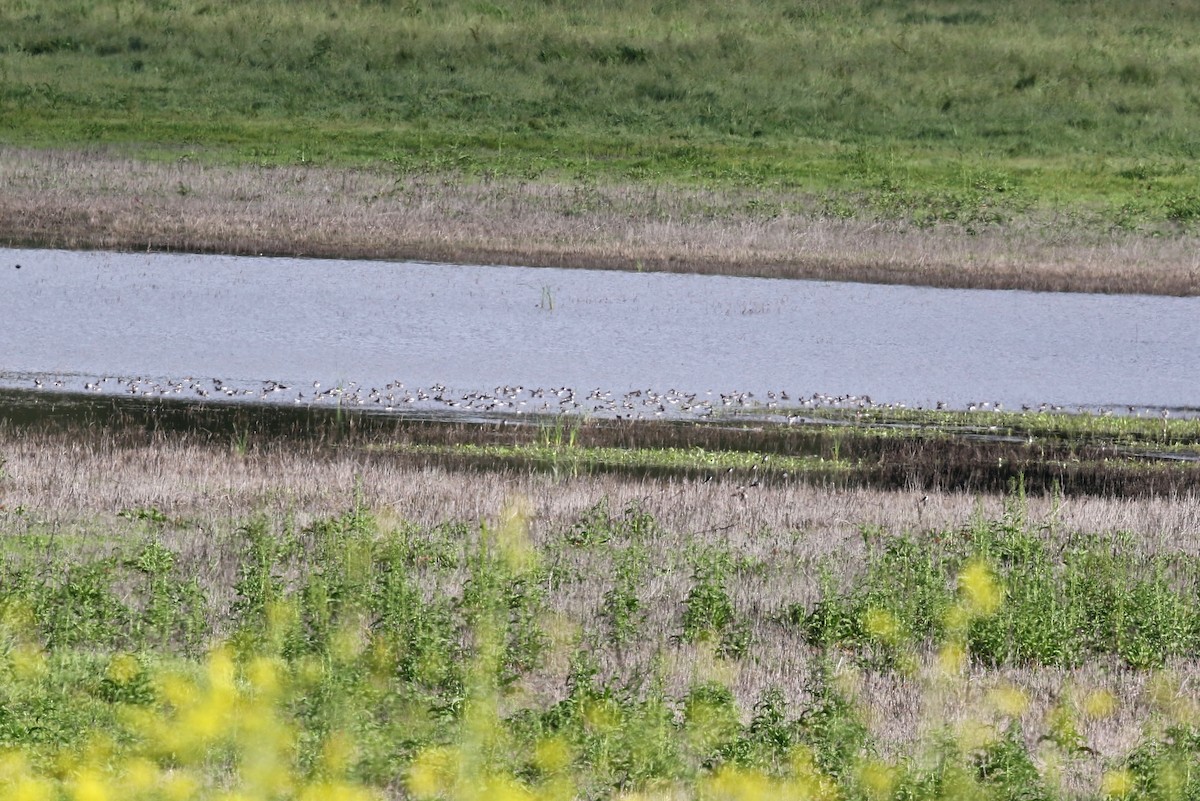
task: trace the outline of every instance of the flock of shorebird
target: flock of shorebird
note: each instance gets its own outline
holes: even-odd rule
[[[353,381],[325,386],[320,381],[299,385],[270,380],[258,384],[190,377],[174,380],[137,377],[108,377],[82,383],[83,392],[151,398],[233,401],[259,401],[305,405],[334,405],[389,412],[409,409],[444,410],[490,414],[547,414],[574,413],[625,419],[645,419],[659,417],[705,417],[724,411],[752,410],[765,413],[798,414],[809,408],[877,408],[869,396],[815,394],[794,397],[786,391],[769,391],[759,397],[752,392],[688,392],[677,390],[637,389],[621,393],[596,388],[589,391],[565,386],[548,388],[501,384],[490,391],[455,391],[438,382],[427,387],[409,386],[398,380],[371,387]],[[64,380],[35,378],[31,380],[35,389],[78,391],[78,386]]]
[[[209,401],[254,401],[314,406],[331,405],[383,412],[419,411],[446,411],[479,414],[551,414],[572,413],[620,419],[640,419],[693,417],[702,418],[721,413],[746,411],[795,421],[802,419],[806,410],[827,409],[892,410],[909,408],[920,410],[925,407],[893,403],[876,403],[867,395],[793,394],[780,390],[757,395],[752,392],[688,392],[672,389],[662,392],[651,389],[637,389],[621,393],[596,388],[588,391],[565,386],[552,388],[499,385],[489,392],[453,390],[439,382],[426,387],[411,387],[398,380],[371,387],[352,381],[331,385],[315,382],[299,385],[272,380],[257,382],[229,382],[216,378],[188,377],[178,380],[137,377],[107,377],[82,383],[82,392]],[[80,392],[79,384],[65,378],[31,378],[34,389]],[[956,408],[968,411],[1004,411],[1001,402],[981,402],[953,408],[940,401],[930,408],[940,410]],[[1062,406],[1044,403],[1036,406],[1021,405],[1021,412],[1064,411]],[[1142,411],[1129,406],[1127,413],[1141,417]],[[1167,415],[1160,410],[1144,410],[1148,413]]]

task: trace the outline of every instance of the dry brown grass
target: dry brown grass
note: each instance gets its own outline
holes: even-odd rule
[[[378,450],[289,444],[265,445],[240,454],[235,447],[199,442],[185,434],[148,435],[142,444],[129,444],[104,435],[34,433],[0,427],[0,451],[5,473],[0,500],[9,509],[23,505],[62,523],[116,513],[124,508],[153,507],[174,518],[217,524],[263,512],[271,516],[299,515],[306,520],[342,513],[358,495],[374,510],[426,526],[448,520],[480,520],[494,515],[510,497],[525,497],[532,503],[534,537],[565,527],[604,496],[615,510],[639,500],[667,529],[681,537],[704,536],[762,559],[773,555],[781,543],[760,538],[763,531],[805,544],[812,558],[837,553],[854,562],[863,552],[845,548],[861,540],[862,527],[881,527],[895,533],[964,526],[974,517],[999,517],[1005,499],[999,494],[945,493],[928,495],[918,490],[830,489],[796,482],[742,489],[738,482],[675,480],[604,475],[565,478],[524,471],[488,474],[417,466]],[[1090,496],[1070,497],[1054,512],[1050,496],[1030,496],[1027,511],[1033,521],[1054,521],[1057,531],[1132,532],[1149,553],[1170,550],[1200,555],[1200,496],[1118,499]]]
[[[0,243],[48,247],[209,252],[652,270],[982,288],[1193,295],[1200,291],[1200,248],[1194,235],[1156,237],[1033,220],[971,234],[957,228],[922,229],[900,223],[834,219],[793,209],[813,208],[813,198],[773,191],[716,192],[626,185],[597,187],[511,180],[472,180],[451,176],[398,176],[385,170],[230,167],[136,161],[105,152],[57,152],[4,148],[0,150]]]

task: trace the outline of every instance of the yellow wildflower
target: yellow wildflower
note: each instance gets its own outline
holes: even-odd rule
[[[859,767],[858,776],[859,782],[870,798],[881,799],[890,797],[897,781],[898,775],[895,767],[879,760],[868,760]]]
[[[232,653],[228,647],[219,647],[210,652],[207,664],[207,674],[210,686],[214,692],[233,690],[235,682],[236,671]]]
[[[953,604],[944,614],[943,621],[946,629],[949,634],[956,637],[961,637],[965,635],[969,626],[972,615],[964,603]]]
[[[720,768],[708,782],[711,793],[716,799],[731,799],[731,801],[767,801],[778,796],[778,787],[769,778],[755,771],[742,770],[726,765]]]
[[[984,721],[973,719],[968,719],[958,726],[957,739],[960,748],[965,752],[980,750],[996,742],[998,735],[995,727]]]
[[[200,782],[188,772],[176,771],[165,777],[162,783],[162,798],[168,801],[190,801],[195,798],[200,788]]]
[[[321,782],[307,787],[302,790],[299,796],[300,801],[373,801],[378,796],[363,788],[354,785],[338,782]]]
[[[12,668],[15,677],[20,680],[33,681],[43,676],[48,671],[44,652],[37,646],[31,643],[21,643],[13,648],[10,653]]]
[[[621,723],[619,709],[612,703],[607,703],[600,700],[587,703],[583,711],[584,720],[591,729],[601,733],[609,733],[619,728]]]
[[[356,750],[354,742],[348,733],[341,731],[335,731],[328,736],[322,747],[321,764],[327,776],[343,776],[350,768],[354,759]]]
[[[130,683],[140,675],[142,669],[140,663],[134,655],[126,653],[116,654],[110,661],[107,670],[107,677],[116,684],[123,685]]]
[[[92,770],[87,770],[80,773],[74,782],[71,794],[72,801],[107,801],[112,797],[109,792],[108,783],[99,773]]]
[[[961,642],[951,641],[943,645],[940,649],[937,656],[937,665],[941,672],[948,675],[958,675],[963,669],[966,662],[966,648]]]
[[[765,797],[782,797],[804,799],[824,799],[836,797],[838,793],[836,784],[831,778],[824,774],[816,764],[813,751],[806,746],[801,745],[792,749],[790,755],[791,779],[783,784],[785,792],[776,792]]]
[[[18,779],[11,787],[10,801],[51,801],[55,797],[54,788],[51,782],[45,779],[26,776]]]
[[[970,612],[975,616],[984,617],[991,616],[998,610],[1003,599],[1003,590],[990,568],[983,560],[974,560],[965,567],[958,577],[958,586]]]
[[[1124,769],[1105,772],[1101,781],[1101,791],[1104,796],[1110,798],[1125,798],[1132,792],[1134,785],[1134,777],[1130,771]]]
[[[900,622],[892,612],[876,607],[871,607],[865,613],[863,623],[865,631],[871,638],[888,645],[895,644],[900,638],[902,632]]]
[[[1027,695],[1018,687],[1011,685],[1005,685],[991,689],[987,695],[988,704],[1001,715],[1009,717],[1019,717],[1028,709],[1029,701]]]
[[[281,688],[280,667],[279,660],[273,658],[260,656],[253,659],[246,669],[246,677],[256,693],[271,699],[277,695]]]
[[[176,707],[182,707],[191,703],[197,695],[197,691],[193,683],[179,674],[171,673],[159,678],[159,693],[168,703]]]
[[[0,752],[0,781],[9,781],[15,776],[22,775],[28,771],[28,762],[26,756],[22,753],[18,751],[9,751],[7,752]]]
[[[1082,701],[1082,710],[1085,716],[1094,719],[1106,718],[1112,715],[1116,708],[1117,700],[1113,693],[1106,689],[1099,689],[1089,692]]]
[[[447,793],[453,785],[455,777],[459,769],[460,756],[457,750],[449,747],[436,747],[426,749],[419,753],[409,769],[407,785],[413,796],[420,799],[431,798]]]
[[[141,793],[150,790],[159,782],[159,769],[152,761],[143,757],[135,757],[126,762],[121,772],[128,789],[137,793]]]
[[[554,773],[564,769],[570,765],[572,757],[569,745],[562,737],[555,736],[540,740],[536,746],[534,756],[534,764],[545,773]]]
[[[481,797],[492,801],[536,801],[534,794],[515,779],[510,776],[501,774],[487,778]]]
[[[532,510],[529,501],[522,497],[515,497],[508,502],[500,513],[500,523],[496,532],[497,543],[501,556],[511,569],[517,572],[523,572],[536,567],[538,558],[537,552],[528,536],[528,522],[532,516]]]

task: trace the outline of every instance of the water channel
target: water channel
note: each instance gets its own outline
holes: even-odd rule
[[[353,402],[396,411],[440,404],[450,409],[645,414],[706,413],[725,404],[793,403],[817,395],[820,402],[905,404],[913,407],[1040,406],[1191,413],[1200,402],[1200,299],[943,289],[690,275],[410,263],[0,249],[0,386],[295,403]]]

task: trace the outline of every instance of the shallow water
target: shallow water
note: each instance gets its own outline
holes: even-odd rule
[[[636,389],[656,392],[654,405],[639,396],[636,412],[720,402],[720,393],[753,393],[755,402],[767,402],[769,393],[869,396],[875,403],[957,407],[1000,402],[1007,408],[1053,404],[1070,407],[1191,409],[1200,403],[1200,299],[962,290],[710,276],[407,263],[0,249],[0,381],[2,385],[80,390],[107,377],[100,391],[139,393],[181,385],[176,394],[256,398],[306,402],[336,386],[346,398],[401,407],[406,393],[416,402],[457,404],[470,394],[494,395],[497,387],[521,387],[525,409],[556,408],[567,396],[578,410],[593,411],[593,389],[619,400]],[[572,394],[531,392],[566,387]]]

